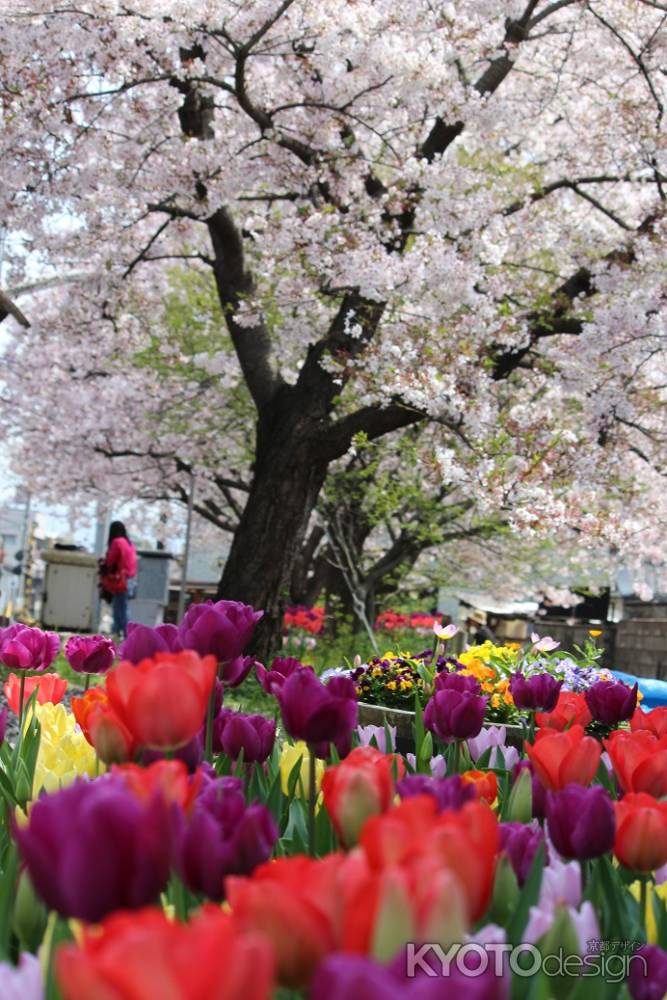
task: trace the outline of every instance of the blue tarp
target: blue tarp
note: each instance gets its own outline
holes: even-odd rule
[[[644,699],[639,703],[643,709],[648,711],[658,706],[667,706],[667,681],[650,678],[636,677],[626,673],[618,671],[612,671],[614,676],[627,684],[632,685],[637,682]]]

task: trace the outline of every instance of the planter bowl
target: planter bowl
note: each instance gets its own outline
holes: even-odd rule
[[[396,726],[397,750],[403,753],[415,751],[414,736],[414,725],[415,715],[414,711],[359,702],[358,707],[359,711],[358,718],[359,724],[363,726],[370,725],[383,727],[386,722],[390,726]],[[506,730],[506,745],[522,750],[526,734],[522,725],[494,723],[485,723],[485,730],[494,726],[504,725]]]

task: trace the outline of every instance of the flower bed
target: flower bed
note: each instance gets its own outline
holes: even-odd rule
[[[22,626],[0,633],[0,661],[19,678],[7,684],[21,735],[0,747],[0,870],[0,998],[71,1000],[341,1000],[347,998],[434,1000],[449,996],[506,1000],[511,996],[654,998],[667,991],[667,707],[642,712],[635,686],[587,677],[585,691],[568,690],[558,671],[573,670],[580,685],[591,649],[569,667],[552,651],[471,651],[467,665],[438,664],[438,656],[408,658],[422,683],[410,721],[415,730],[414,754],[395,751],[401,708],[387,709],[383,727],[359,727],[358,686],[350,676],[333,675],[326,683],[296,659],[276,658],[267,668],[245,655],[259,613],[231,601],[189,610],[181,627],[133,628],[118,657],[103,637],[79,637],[65,648],[69,665],[83,677],[98,671],[103,681],[72,701],[73,714],[48,699],[62,697],[62,687],[45,673],[57,654],[58,638]],[[527,740],[513,747],[503,725],[483,727],[491,678],[478,666],[507,658],[514,709],[526,716]],[[277,719],[231,711],[224,700],[251,672],[275,702]]]

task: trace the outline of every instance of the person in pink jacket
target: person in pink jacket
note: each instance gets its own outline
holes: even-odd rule
[[[113,593],[112,600],[113,630],[115,635],[125,637],[127,633],[128,615],[128,602],[130,594],[134,592],[134,586],[137,570],[137,558],[136,551],[129,538],[123,522],[113,521],[110,526],[107,552],[104,559],[106,573],[117,575],[119,580],[118,589]]]

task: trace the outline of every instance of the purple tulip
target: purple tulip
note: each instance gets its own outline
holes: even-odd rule
[[[475,800],[475,790],[473,784],[464,782],[459,774],[446,778],[437,778],[420,774],[406,776],[397,783],[396,789],[401,799],[422,795],[431,795],[436,801],[440,811],[448,810],[457,811],[467,802]]]
[[[227,721],[236,714],[234,710],[230,708],[219,707],[214,717],[213,724],[213,737],[212,748],[214,754],[218,754],[223,753],[222,738],[222,734]]]
[[[136,623],[129,623],[127,637],[123,642],[119,650],[120,659],[137,664],[146,659],[154,657],[156,653],[181,651],[183,647],[178,629],[175,625],[169,624],[160,625],[155,628]]]
[[[112,641],[107,637],[100,635],[89,636],[75,635],[68,640],[65,647],[65,656],[72,670],[78,672],[94,674],[104,673],[112,666],[116,653],[116,649]]]
[[[543,832],[537,823],[527,824],[516,822],[503,822],[499,824],[500,840],[500,850],[504,852],[510,861],[518,882],[519,886],[523,886],[530,872],[537,852],[540,845],[544,845],[546,852],[546,844]]]
[[[384,726],[367,725],[366,727],[357,726],[357,732],[361,746],[369,746],[374,739],[377,747],[382,753],[390,753],[394,751],[396,746],[397,726],[388,726],[390,739],[390,745],[387,749],[386,742],[386,731]]]
[[[250,656],[245,657],[239,656],[231,660],[223,661],[221,669],[221,675],[223,682],[231,687],[237,687],[244,681],[255,663],[254,657]]]
[[[516,707],[521,710],[550,712],[555,708],[563,681],[556,680],[554,676],[545,671],[526,677],[519,671],[514,673],[510,681],[509,689]]]
[[[633,1000],[662,1000],[667,993],[667,952],[655,945],[644,945],[633,954],[630,960],[630,969],[627,981],[628,990]]]
[[[487,971],[477,974],[479,959],[475,956],[461,960],[461,964],[469,963],[471,975],[460,969],[457,961],[452,961],[448,972],[443,976],[438,961],[428,963],[428,954],[425,961],[433,971],[427,974],[418,963],[415,969],[416,974],[408,978],[409,960],[406,954],[401,954],[387,967],[369,958],[356,955],[338,954],[326,958],[318,968],[309,993],[310,1000],[348,1000],[359,997],[369,1000],[461,1000],[504,1000],[508,994],[506,979],[494,975],[494,963],[489,961]]]
[[[476,762],[486,751],[490,749],[487,767],[494,768],[503,765],[505,769],[511,770],[519,760],[519,753],[516,748],[505,744],[506,726],[489,726],[481,730],[479,735],[467,741],[468,749],[472,760]],[[502,760],[499,759],[499,754],[502,754]]]
[[[214,730],[214,740],[218,742],[225,754],[235,761],[243,753],[244,763],[263,763],[270,755],[274,747],[276,727],[275,721],[271,720],[260,714],[250,715],[224,710],[217,718]]]
[[[43,671],[49,667],[57,655],[60,648],[60,639],[55,633],[47,632],[37,628],[17,624],[8,627],[2,631],[0,639],[0,662],[10,669],[15,670]]]
[[[446,777],[447,763],[445,757],[441,754],[431,757],[429,762],[430,776],[437,779]],[[417,760],[415,754],[407,753],[405,756],[408,763],[414,772],[417,770]]]
[[[146,767],[159,760],[175,759],[183,762],[191,774],[195,772],[202,763],[204,755],[204,728],[190,742],[168,753],[163,751],[143,749],[141,753],[142,766]]]
[[[275,694],[280,705],[283,722],[288,733],[294,740],[304,740],[317,757],[328,758],[330,743],[334,744],[340,756],[345,756],[351,748],[352,732],[357,723],[358,709],[355,684],[348,677],[333,676],[325,686],[312,670],[304,668],[293,672]]]
[[[257,679],[264,691],[269,694],[274,694],[276,689],[282,686],[286,678],[299,669],[305,669],[304,665],[297,659],[292,657],[277,657],[274,658],[268,671],[261,663],[256,663],[255,667]]]
[[[561,902],[571,908],[578,908],[582,899],[582,884],[581,867],[577,861],[563,862],[558,857],[552,856],[543,871],[542,880],[538,902],[538,908],[543,911],[553,912]]]
[[[194,803],[189,819],[181,826],[177,854],[177,868],[185,883],[192,892],[204,895],[213,900],[224,899],[224,878],[230,874],[247,875],[258,865],[268,860],[278,837],[278,828],[266,805],[255,803],[246,805],[241,778],[224,777],[206,783]]]
[[[596,914],[592,904],[588,901],[584,902],[578,910],[568,905],[563,901],[559,901],[555,908],[545,909],[540,906],[530,907],[528,922],[522,934],[522,941],[528,944],[535,944],[551,930],[559,916],[567,916],[569,925],[576,935],[578,947],[578,953],[583,957],[590,953],[590,942],[600,940],[600,932]]]
[[[588,860],[605,854],[613,848],[615,834],[615,819],[613,805],[606,790],[600,784],[589,788],[576,784],[569,784],[561,791],[547,793],[546,814],[549,834],[556,849],[562,857],[569,859]]]
[[[13,834],[33,885],[48,907],[61,915],[96,923],[116,909],[134,909],[154,903],[168,881],[172,856],[173,831],[170,807],[159,794],[145,803],[129,790],[123,780],[112,776],[105,776],[92,782],[81,781],[33,802],[26,826],[14,825]]]
[[[541,819],[545,817],[546,803],[546,789],[534,772],[531,761],[523,760],[515,764],[511,772],[511,784],[513,786],[524,768],[531,773],[532,781],[532,814],[534,818]]]
[[[250,606],[239,602],[222,600],[215,603],[211,601],[190,606],[185,615],[179,629],[183,648],[194,650],[201,655],[214,655],[220,663],[236,660],[245,650],[252,638],[256,624],[263,617],[263,611],[256,611]]]
[[[595,721],[611,726],[630,719],[634,713],[637,703],[638,684],[636,682],[632,688],[619,681],[598,681],[586,690],[585,697],[589,710]]]
[[[436,675],[434,685],[435,691],[446,690],[450,690],[477,695],[481,695],[481,689],[479,683],[475,677],[471,675],[456,673],[443,672]]]
[[[0,996],[5,1000],[43,1000],[45,993],[41,965],[37,956],[25,951],[20,957],[18,965],[14,966],[6,962],[0,962]]]
[[[482,727],[488,698],[478,696],[466,691],[460,691],[449,688],[436,691],[427,704],[423,716],[424,725],[432,734],[444,741],[451,739],[466,739],[478,735]]]

